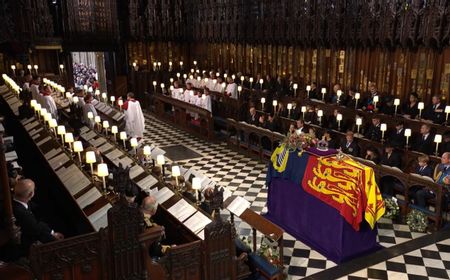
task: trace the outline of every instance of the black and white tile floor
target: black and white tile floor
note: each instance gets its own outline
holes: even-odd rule
[[[157,119],[150,114],[146,114],[146,130],[142,144],[154,144],[160,147],[176,145],[183,145],[201,155],[200,157],[178,161],[176,163],[186,168],[193,167],[200,171],[221,186],[228,188],[233,194],[242,196],[251,203],[251,209],[259,213],[266,212],[267,189],[265,185],[266,163],[262,163],[229,149],[225,143],[211,143],[197,138],[186,132]],[[347,265],[347,272],[333,275],[347,275],[340,279],[428,279],[450,279],[450,269],[450,240],[445,240],[440,243],[434,243],[426,247],[406,253],[373,265],[367,266],[363,269],[353,269]],[[285,233],[284,238],[284,261],[289,279],[299,279],[310,276],[314,279],[335,279],[329,276],[313,275],[319,272],[324,272],[329,268],[340,269],[334,263],[306,245]],[[383,218],[378,223],[380,244],[387,248],[427,235],[425,234],[410,232],[407,225],[394,223],[388,219]],[[251,229],[246,223],[236,220],[236,227],[241,236],[250,236]],[[221,213],[226,217],[226,213]]]

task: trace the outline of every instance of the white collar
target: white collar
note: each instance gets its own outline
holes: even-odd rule
[[[28,210],[29,207],[28,204],[23,202],[16,199],[13,200],[21,204],[22,205]]]

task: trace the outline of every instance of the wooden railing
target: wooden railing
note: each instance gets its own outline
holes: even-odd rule
[[[158,94],[154,94],[153,97],[155,109],[155,113],[160,117],[190,132],[192,132],[208,140],[212,140],[214,136],[212,115],[209,111],[194,105],[166,96]],[[194,119],[191,115],[198,114],[198,123],[193,125]]]

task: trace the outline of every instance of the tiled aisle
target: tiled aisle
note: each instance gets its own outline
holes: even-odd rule
[[[199,139],[185,132],[157,119],[146,113],[146,130],[143,142],[156,145],[160,147],[176,145],[183,145],[203,156],[176,162],[186,168],[194,167],[222,186],[225,186],[236,195],[242,196],[250,202],[253,210],[259,213],[266,211],[267,190],[265,186],[265,176],[267,169],[266,164],[257,161],[229,149],[225,143],[210,143]],[[284,250],[286,269],[289,279],[299,279],[335,266],[337,265],[328,260],[316,251],[289,235],[285,234]],[[382,218],[379,223],[379,238],[381,245],[388,247],[405,242],[424,235],[410,232],[407,225],[393,224],[391,220]],[[374,274],[375,269],[383,268],[379,275],[391,275],[401,269],[396,263],[404,257],[399,257],[388,261],[385,265],[381,264],[361,271],[355,274],[366,278],[354,278],[350,275],[348,279],[366,279]],[[240,235],[250,235],[249,225],[236,221],[237,229]],[[435,263],[433,267],[430,263],[430,268],[426,268],[430,276],[438,275],[433,268],[434,266],[443,267]],[[411,270],[407,261],[410,257],[405,257],[406,273]],[[439,275],[443,275],[443,271],[439,271]],[[386,277],[378,278],[374,279],[387,279]],[[423,271],[417,274],[424,275]],[[416,254],[415,250],[410,254]],[[423,279],[421,278],[408,278],[412,279]],[[450,260],[448,255],[446,260]]]

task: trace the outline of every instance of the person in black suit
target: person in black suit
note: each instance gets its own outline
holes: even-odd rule
[[[401,159],[401,155],[399,152],[395,151],[395,148],[389,143],[388,142],[385,146],[385,151],[382,156],[381,158],[381,162],[380,163],[387,166],[401,168],[402,161]]]
[[[338,130],[338,127],[337,116],[339,113],[338,109],[334,109],[333,114],[329,116],[328,115],[327,123],[327,127],[330,129],[334,130]],[[341,130],[342,128],[342,121],[341,123]]]
[[[381,125],[380,119],[378,116],[374,116],[372,119],[372,123],[368,128],[366,131],[365,136],[367,138],[371,140],[379,142],[381,140],[382,136],[381,129],[380,131]]]
[[[373,146],[369,146],[366,150],[366,154],[364,158],[367,160],[373,161],[375,164],[379,164],[380,160],[380,156],[378,150],[378,149]]]
[[[422,155],[418,157],[418,165],[416,169],[415,173],[420,175],[425,176],[432,178],[433,178],[433,170],[431,166],[429,164],[429,156],[425,155]]]
[[[21,229],[21,247],[20,249],[26,256],[31,245],[38,241],[43,243],[47,243],[55,240],[65,238],[62,234],[54,231],[45,223],[36,219],[29,207],[29,202],[34,197],[35,185],[33,181],[29,179],[19,180],[14,190],[14,197],[12,205],[13,207],[13,212],[16,219],[16,223]]]
[[[409,101],[407,103],[403,104],[402,109],[401,111],[405,118],[414,119],[415,119],[418,114],[419,114],[418,103],[418,97],[416,93],[414,92],[412,93],[411,93],[409,97]]]
[[[355,156],[359,156],[360,152],[360,149],[358,145],[354,140],[354,135],[352,131],[348,131],[346,134],[346,140],[342,141],[340,144],[340,149],[341,149],[343,153],[349,154]]]
[[[431,134],[430,129],[430,125],[426,124],[422,124],[421,128],[420,129],[420,135],[417,136],[415,141],[414,150],[421,152],[428,155],[432,154],[434,149],[434,136]]]
[[[389,143],[395,147],[396,148],[403,149],[406,143],[406,139],[404,135],[404,131],[405,131],[404,127],[404,123],[401,121],[397,123],[395,127],[395,130],[391,131],[388,138]]]
[[[309,92],[309,99],[320,99],[318,98],[317,89],[317,84],[316,82],[312,82],[311,85],[311,90]]]
[[[431,120],[436,124],[441,124],[445,122],[446,115],[445,113],[445,109],[446,105],[441,101],[441,97],[438,95],[436,95],[432,97],[432,104],[425,108],[424,117],[426,119]]]
[[[259,119],[257,114],[256,109],[255,107],[250,107],[249,112],[249,116],[247,118],[247,123],[252,124],[258,126],[259,124]]]
[[[439,149],[439,154],[442,156],[444,153],[449,152],[450,152],[450,131],[448,131],[443,134],[443,142],[440,144]]]

